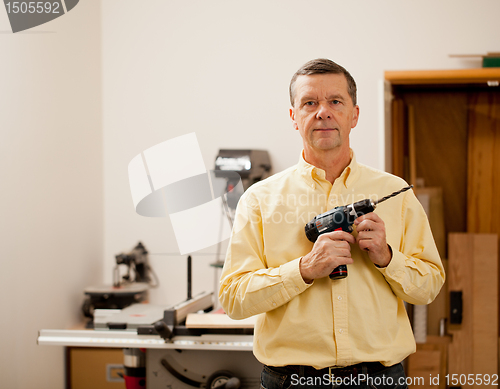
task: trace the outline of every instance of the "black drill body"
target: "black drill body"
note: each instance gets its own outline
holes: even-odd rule
[[[354,230],[352,226],[357,218],[368,213],[373,212],[379,203],[397,195],[411,188],[412,184],[377,201],[373,201],[370,199],[366,199],[344,206],[340,206],[319,215],[318,215],[305,225],[305,232],[307,237],[311,242],[315,242],[321,234],[340,230],[351,233]],[[339,279],[347,277],[347,265],[340,265],[332,271],[329,277],[332,279]]]
[[[326,233],[340,230],[351,233],[354,230],[352,226],[356,218],[373,211],[376,206],[370,199],[366,199],[344,206],[340,206],[317,216],[305,226],[306,237],[312,242],[315,242],[320,235]],[[329,277],[332,279],[339,279],[347,277],[347,265],[340,265],[332,271]]]

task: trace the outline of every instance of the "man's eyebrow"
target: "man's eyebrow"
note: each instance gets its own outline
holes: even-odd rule
[[[315,101],[317,98],[310,95],[305,95],[301,97],[299,101],[299,102],[303,103],[301,102],[311,101]]]
[[[317,97],[316,96],[308,95],[303,95],[299,100],[299,104],[302,104],[308,101],[316,101],[317,99]],[[327,97],[327,100],[336,100],[345,101],[346,99],[346,97],[344,95],[340,94],[334,94]]]
[[[341,94],[335,94],[330,96],[327,98],[330,100],[336,99],[339,100],[345,100],[345,97]]]

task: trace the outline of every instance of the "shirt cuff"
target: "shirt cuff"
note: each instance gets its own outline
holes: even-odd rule
[[[406,258],[404,254],[391,248],[392,252],[392,259],[386,267],[375,267],[386,277],[394,280],[401,281],[403,278]]]
[[[299,294],[303,292],[313,284],[308,284],[304,281],[300,272],[300,267],[299,265],[301,257],[300,257],[280,266],[280,274],[285,289],[291,297]]]

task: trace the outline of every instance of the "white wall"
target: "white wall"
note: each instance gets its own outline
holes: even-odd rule
[[[106,0],[103,4],[103,80],[105,216],[104,278],[110,281],[114,254],[131,247],[140,239],[152,253],[178,253],[169,219],[146,219],[135,214],[128,186],[127,165],[132,158],[149,147],[182,134],[196,132],[207,168],[212,168],[219,148],[263,148],[269,150],[276,172],[297,162],[301,148],[300,136],[292,129],[288,115],[288,83],[296,69],[311,58],[328,57],[348,68],[357,81],[359,90],[360,122],[352,134],[352,146],[361,162],[381,168],[379,147],[383,141],[379,133],[380,85],[385,70],[444,69],[480,66],[480,62],[451,59],[447,55],[454,53],[481,53],[500,50],[499,1],[439,0],[407,1],[393,0],[371,1],[302,0],[200,1],[179,2],[159,0]],[[150,260],[162,279],[162,287],[152,293],[152,303],[174,303],[185,297],[185,258],[177,255],[152,255]],[[194,253],[195,292],[213,287],[213,270],[207,266],[215,258]],[[202,252],[215,253],[215,247]]]
[[[21,33],[12,34],[6,12],[0,9],[0,236],[1,243],[0,292],[0,387],[16,389],[45,388],[64,388],[64,355],[62,347],[36,345],[38,330],[45,328],[67,328],[79,322],[84,287],[102,282],[103,202],[103,168],[101,78],[101,51],[100,4],[94,1],[83,1],[69,13],[49,23]]]

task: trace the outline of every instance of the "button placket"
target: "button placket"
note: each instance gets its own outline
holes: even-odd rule
[[[350,361],[351,350],[348,335],[348,312],[347,283],[347,279],[340,280],[332,280],[332,291],[333,319],[334,327],[333,329],[337,346],[337,364],[348,364]]]

